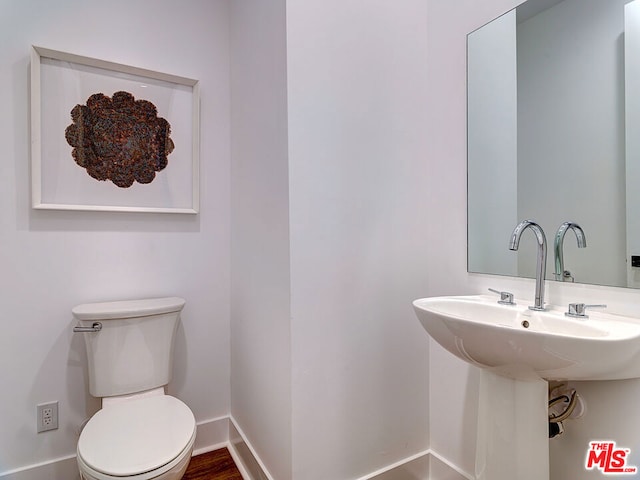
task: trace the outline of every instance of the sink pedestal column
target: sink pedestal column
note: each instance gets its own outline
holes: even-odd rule
[[[504,377],[485,369],[481,369],[480,376],[476,457],[475,476],[476,480],[549,480],[548,422],[548,383],[533,374],[526,380],[517,380]]]

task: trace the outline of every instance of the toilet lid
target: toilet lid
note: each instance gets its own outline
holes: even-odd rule
[[[130,476],[158,469],[175,459],[188,445],[194,433],[195,420],[191,411],[183,402],[169,395],[159,395],[112,404],[96,413],[86,425],[81,434],[78,444],[78,453],[86,464],[97,471],[114,476]]]

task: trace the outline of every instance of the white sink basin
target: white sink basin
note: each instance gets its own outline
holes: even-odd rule
[[[534,374],[548,380],[602,380],[640,378],[640,320],[611,314],[595,310],[588,310],[588,319],[571,318],[564,315],[566,308],[550,307],[544,312],[528,310],[528,303],[519,302],[514,306],[497,304],[495,296],[479,295],[423,298],[413,302],[415,312],[426,331],[443,347],[458,357],[476,366],[491,369],[503,375],[515,378],[527,378]]]

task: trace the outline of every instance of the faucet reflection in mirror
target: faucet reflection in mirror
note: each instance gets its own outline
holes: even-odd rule
[[[531,220],[524,220],[517,225],[512,233],[509,245],[509,249],[513,251],[517,251],[519,247],[519,243],[523,232],[527,229],[531,229],[535,235],[538,244],[537,253],[536,284],[534,305],[529,307],[529,309],[539,311],[544,311],[544,286],[546,269],[547,247],[546,238],[543,229],[535,222]]]
[[[565,235],[568,230],[573,230],[576,236],[578,248],[584,248],[587,246],[586,237],[582,228],[577,223],[571,222],[564,222],[558,229],[555,238],[554,248],[555,258],[555,280],[563,282],[573,282],[574,279],[570,272],[564,268],[563,245]]]

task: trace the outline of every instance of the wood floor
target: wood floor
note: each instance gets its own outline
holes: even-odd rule
[[[191,460],[183,480],[242,480],[242,477],[226,447],[212,452],[194,456]]]

